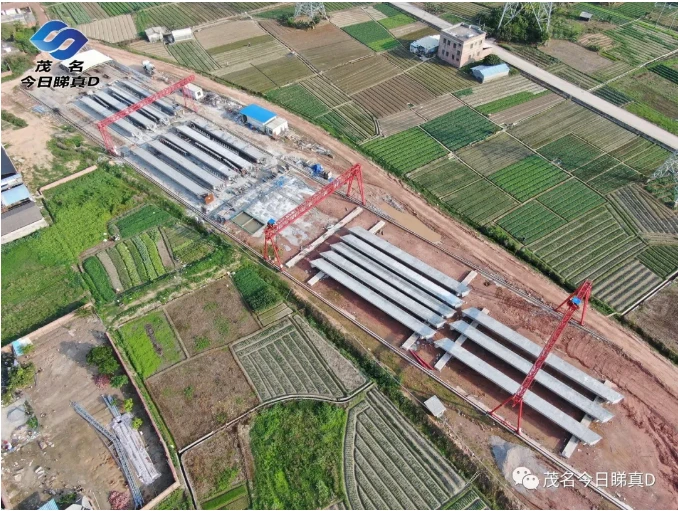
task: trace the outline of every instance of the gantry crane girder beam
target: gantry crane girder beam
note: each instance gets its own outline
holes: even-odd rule
[[[273,249],[275,259],[275,263],[278,267],[282,267],[279,251],[276,241],[277,235],[333,193],[341,188],[344,184],[348,184],[346,194],[350,196],[354,180],[357,181],[360,192],[362,204],[365,205],[365,200],[361,164],[356,164],[340,175],[292,210],[276,221],[271,218],[265,228],[265,239],[263,255],[265,260],[269,260],[269,246]]]
[[[190,93],[186,88],[187,85],[195,80],[195,74],[189,76],[129,106],[96,123],[96,125],[100,132],[105,146],[109,153],[115,154],[114,147],[111,136],[108,131],[108,127],[113,123],[146,106],[161,98],[170,94],[181,88],[183,91],[184,100],[187,107],[190,99]]]
[[[566,304],[567,308],[558,326],[551,336],[515,394],[511,396],[489,412],[495,418],[520,434],[523,408],[523,399],[525,394],[531,387],[538,373],[541,369],[550,353],[575,313],[581,308],[581,313],[580,324],[583,325],[592,289],[592,285],[591,281],[585,281],[581,286],[569,295],[567,299],[560,304],[555,310],[558,311]],[[517,427],[515,428],[507,421],[500,417],[496,416],[495,412],[509,403],[512,407],[519,406],[518,413]]]

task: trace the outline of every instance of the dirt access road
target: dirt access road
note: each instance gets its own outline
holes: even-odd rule
[[[607,338],[609,342],[572,343],[567,346],[567,353],[585,367],[594,369],[615,383],[626,397],[633,396],[635,405],[624,410],[639,426],[639,445],[646,445],[650,439],[666,471],[665,476],[678,487],[678,430],[678,369],[630,332],[614,321],[593,310],[587,317],[588,326]],[[198,75],[195,84],[245,103],[255,102],[285,117],[293,128],[310,139],[333,151],[338,171],[348,167],[349,163],[360,162],[363,166],[367,200],[373,204],[380,204],[387,195],[407,207],[408,211],[442,236],[443,240],[440,246],[504,277],[507,281],[547,304],[559,304],[567,294],[555,284],[496,245],[488,242],[472,229],[439,212],[422,198],[408,189],[397,179],[311,123],[263,99],[214,82]],[[92,42],[92,46],[124,64],[138,67],[143,57],[121,50]],[[189,71],[181,67],[154,60],[158,71],[185,77]]]

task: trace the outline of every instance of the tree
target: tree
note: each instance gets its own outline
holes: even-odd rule
[[[129,378],[125,375],[116,375],[111,378],[111,386],[115,388],[119,388],[129,383]]]
[[[134,405],[133,400],[132,398],[127,398],[123,403],[123,409],[125,413],[128,413],[132,411]]]
[[[136,430],[138,430],[143,424],[143,422],[141,418],[140,418],[137,417],[132,420],[132,428]]]
[[[489,54],[482,61],[484,65],[490,65],[488,66],[498,65],[502,63],[502,61],[497,55],[493,54]]]
[[[86,358],[86,359],[89,364],[96,365],[100,374],[113,376],[120,369],[120,365],[115,357],[112,348],[109,346],[98,346],[91,349]]]
[[[503,24],[501,28],[497,29],[502,16],[503,6],[492,10],[488,13],[483,13],[479,15],[480,23],[484,25],[489,34],[501,41],[531,44],[538,44],[546,42],[549,38],[548,34],[542,31],[533,13],[526,10],[521,11],[510,23]]]

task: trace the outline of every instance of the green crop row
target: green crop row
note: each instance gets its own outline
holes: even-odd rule
[[[161,276],[167,272],[164,266],[158,250],[157,243],[160,236],[159,231],[155,230],[153,231],[147,232],[140,235],[140,239],[144,244],[149,255],[152,264],[157,275]]]
[[[511,212],[500,219],[497,223],[517,240],[524,244],[529,244],[539,239],[549,233],[555,230],[566,223],[566,221],[539,203],[531,201]]]
[[[661,64],[650,68],[651,71],[668,80],[674,83],[678,84],[678,71],[665,65]]]
[[[162,4],[159,2],[101,2],[97,4],[110,16],[114,16],[136,12]]]
[[[633,101],[633,99],[625,94],[607,85],[606,85],[596,90],[593,94],[617,106],[622,106],[627,104]]]
[[[638,255],[638,259],[646,266],[656,274],[664,279],[673,273],[678,269],[678,245],[655,245],[647,248],[642,253]]]
[[[544,91],[540,93],[536,94],[526,91],[522,91],[507,97],[503,98],[478,106],[476,109],[480,112],[487,115],[494,114],[514,106],[522,104],[549,93],[549,91]]]
[[[112,301],[115,297],[116,294],[112,286],[106,270],[100,260],[96,257],[88,257],[83,263],[83,267],[86,273],[85,279],[92,289],[92,293],[98,301],[105,303]]]
[[[638,173],[626,165],[621,164],[589,181],[590,186],[591,186],[601,193],[606,194],[618,189],[632,182],[640,181],[642,178]]]
[[[297,113],[308,119],[314,119],[328,112],[328,107],[322,102],[300,85],[295,84],[289,86],[267,92],[264,96],[270,100],[281,105],[287,109]]]
[[[165,211],[153,205],[145,205],[140,209],[120,219],[115,222],[121,237],[125,238],[133,236],[153,227],[166,224],[172,219],[171,215]]]
[[[416,183],[424,187],[434,195],[439,198],[443,198],[448,194],[473,182],[482,178],[467,166],[456,160],[444,159],[435,162],[423,169],[417,171],[415,176],[410,177]]]
[[[399,44],[384,27],[374,21],[371,21],[343,27],[344,31],[357,40],[377,52],[387,50],[398,46]]]
[[[545,158],[558,164],[563,168],[567,170],[573,170],[604,154],[600,150],[587,143],[574,135],[570,134],[556,140],[540,148],[539,151]]]
[[[115,248],[118,252],[123,262],[123,266],[129,275],[132,286],[135,287],[141,285],[142,281],[133,258],[128,247],[123,243],[118,243]]]
[[[604,155],[590,162],[573,172],[574,175],[583,181],[588,181],[593,178],[619,164],[619,161],[605,153]]]
[[[449,149],[453,151],[477,141],[482,140],[500,129],[499,127],[481,115],[478,114],[468,107],[462,107],[439,117],[420,126],[433,137],[438,140]]]
[[[279,303],[282,299],[275,289],[265,282],[252,267],[247,267],[239,270],[234,274],[233,278],[236,286],[249,306],[255,311],[261,311],[269,309]]]
[[[207,510],[227,509],[226,505],[242,497],[247,495],[247,489],[245,484],[242,484],[220,495],[202,503],[201,508]]]
[[[363,147],[376,161],[386,169],[398,175],[404,174],[445,155],[447,151],[437,142],[421,130],[415,127],[389,137],[368,142]]]
[[[604,203],[605,199],[596,193],[580,181],[576,179],[571,179],[538,197],[538,201],[563,218],[568,221],[578,217]]]
[[[567,179],[567,175],[559,169],[537,155],[533,155],[502,169],[491,175],[489,179],[496,184],[522,202],[538,194]]]
[[[47,11],[51,19],[58,19],[63,21],[70,25],[75,25],[87,23],[92,21],[90,17],[83,7],[83,6],[76,2],[68,2],[66,3],[60,3],[47,8]]]
[[[120,253],[115,246],[107,250],[106,252],[114,265],[123,289],[124,290],[131,288],[133,285],[130,275],[127,269],[123,259]]]

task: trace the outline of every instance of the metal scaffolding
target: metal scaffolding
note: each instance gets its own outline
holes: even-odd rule
[[[678,151],[675,151],[651,176],[650,181],[665,179],[670,182],[666,185],[673,188],[673,194],[674,206],[678,206]]]
[[[553,2],[506,2],[497,29],[498,29],[514,20],[517,15],[524,10],[532,13],[536,20],[541,31],[545,33],[549,33]]]
[[[326,11],[323,2],[297,2],[295,6],[295,12],[294,17],[306,16],[312,19],[318,16],[322,17],[326,17]]]

